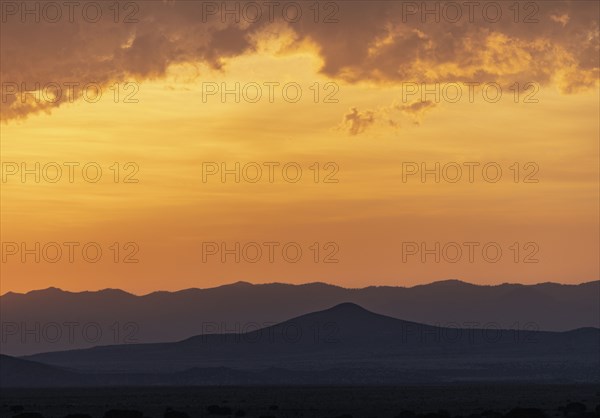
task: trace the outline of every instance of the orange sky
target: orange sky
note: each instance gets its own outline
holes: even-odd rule
[[[208,24],[191,20],[189,4],[156,2],[139,10],[139,23],[24,23],[10,18],[2,27],[2,91],[14,84],[98,82],[104,93],[95,104],[78,97],[60,105],[10,102],[3,95],[1,132],[2,190],[1,199],[2,293],[55,286],[71,290],[121,288],[135,293],[217,285],[235,281],[300,283],[322,281],[349,287],[416,284],[452,278],[483,284],[555,282],[577,283],[599,279],[599,180],[598,3],[568,2],[539,3],[538,23],[488,22],[434,23],[404,22],[386,2],[340,4],[337,23],[297,22]],[[496,102],[485,101],[482,87],[474,88],[472,104],[469,98],[468,82],[502,86],[502,97]],[[245,86],[237,104],[234,96],[206,95],[207,88]],[[230,170],[240,163],[240,180],[205,172],[225,164]],[[440,180],[407,171],[440,164]],[[423,82],[433,90],[438,82],[440,97],[409,93]],[[514,83],[533,85],[515,99]],[[23,167],[35,170],[39,162],[39,184],[32,173],[21,177]],[[464,94],[458,101],[447,99],[458,86]],[[239,242],[239,253],[223,256],[221,245],[234,250]],[[303,96],[293,104],[289,99],[299,87]],[[251,104],[257,86],[261,86],[262,98]],[[103,172],[98,182],[91,182],[98,166]],[[53,55],[43,47],[47,37],[53,46]],[[262,168],[262,177],[252,183],[257,166]],[[97,262],[91,262],[98,247],[103,253]],[[119,83],[119,103],[115,99],[114,83]],[[52,183],[59,165],[63,176]],[[132,92],[135,103],[122,102]],[[463,175],[453,183],[457,166]],[[498,166],[503,176],[493,183]],[[303,175],[292,183],[299,166]],[[473,182],[469,181],[469,163],[473,168]],[[273,100],[269,100],[269,82],[273,87]],[[286,93],[279,86],[294,84]],[[303,254],[294,262],[299,247]]]

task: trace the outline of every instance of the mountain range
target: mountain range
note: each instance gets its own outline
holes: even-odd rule
[[[600,281],[571,285],[547,283],[533,285],[505,284],[493,286],[479,286],[455,280],[450,280],[412,287],[373,286],[359,289],[349,289],[321,283],[294,285],[276,283],[255,285],[243,282],[208,289],[190,289],[173,292],[156,292],[140,296],[113,289],[75,293],[53,288],[28,292],[24,294],[10,292],[0,296],[0,314],[2,325],[1,353],[15,356],[125,343],[175,342],[199,334],[236,332],[241,333],[269,326],[309,312],[319,311],[344,302],[356,303],[371,311],[396,318],[440,327],[459,328],[495,328],[529,330],[564,331],[585,327],[600,327]]]
[[[374,313],[352,303],[344,303],[328,309],[308,314],[268,327],[242,333],[198,335],[174,343],[123,344],[40,354],[18,358],[4,356],[0,358],[0,385],[6,387],[52,385],[188,385],[211,384],[366,384],[435,383],[492,381],[564,383],[569,382],[600,382],[600,328],[584,328],[563,332],[509,330],[494,328],[445,328],[405,321]]]
[[[174,342],[195,335],[208,333],[243,332],[281,322],[308,312],[322,310],[343,302],[352,302],[378,313],[430,325],[459,328],[488,327],[554,331],[563,331],[585,327],[600,327],[600,281],[571,285],[548,283],[533,285],[505,284],[494,286],[480,286],[454,280],[412,287],[373,286],[360,289],[348,289],[322,283],[295,285],[277,283],[255,285],[243,282],[207,289],[190,289],[173,292],[156,292],[141,296],[114,289],[75,293],[53,288],[28,292],[24,294],[10,292],[0,296],[0,316],[2,320],[2,335],[0,353],[17,356],[50,351],[57,351],[120,343]]]

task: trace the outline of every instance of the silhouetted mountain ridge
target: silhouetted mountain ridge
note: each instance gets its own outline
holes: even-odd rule
[[[323,310],[343,302],[356,303],[368,310],[396,318],[440,327],[494,326],[498,328],[520,328],[561,331],[584,327],[600,327],[600,319],[597,314],[600,309],[600,281],[571,285],[548,283],[533,285],[504,284],[495,286],[480,286],[456,280],[449,280],[413,287],[370,286],[362,289],[348,289],[319,282],[300,285],[277,283],[258,285],[242,282],[206,289],[188,289],[175,292],[156,292],[138,296],[116,289],[93,292],[67,292],[54,288],[22,294],[10,293],[0,297],[0,311],[3,323],[15,324],[14,334],[7,335],[0,347],[3,354],[20,355],[112,344],[123,342],[154,342],[179,341],[195,335],[245,328],[250,324],[258,324],[263,327],[311,312]],[[103,333],[98,341],[87,341],[79,332],[69,342],[67,329],[63,329],[63,336],[57,341],[36,340],[22,335],[21,323],[30,328],[50,324],[76,323],[79,329],[89,324],[96,324]]]
[[[62,368],[72,368],[85,373],[148,374],[182,373],[195,369],[210,369],[224,367],[245,375],[244,379],[252,379],[247,373],[262,373],[266,370],[281,369],[290,370],[290,376],[301,374],[303,381],[311,381],[311,375],[320,383],[320,370],[340,371],[340,382],[360,371],[377,382],[377,376],[385,375],[380,382],[421,380],[446,381],[455,379],[496,381],[505,379],[541,381],[600,381],[597,371],[600,366],[597,354],[600,349],[600,329],[591,328],[565,332],[548,332],[478,328],[443,328],[401,320],[371,312],[353,303],[343,303],[321,311],[311,313],[260,329],[250,329],[243,332],[198,335],[175,343],[161,343],[99,346],[87,349],[45,353],[22,358]],[[333,371],[327,379],[337,379]]]

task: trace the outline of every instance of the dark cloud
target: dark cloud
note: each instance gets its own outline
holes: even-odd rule
[[[436,103],[429,100],[415,101],[409,104],[399,104],[395,103],[389,106],[383,107],[373,110],[360,111],[356,108],[351,108],[349,112],[344,115],[342,122],[339,127],[350,135],[355,136],[363,133],[369,128],[375,125],[384,126],[390,126],[396,128],[400,128],[403,124],[402,119],[406,118],[414,124],[419,125],[423,119],[423,115],[428,111],[436,107]]]
[[[367,80],[386,83],[408,81],[424,82],[491,81],[508,84],[532,81],[542,84],[555,83],[563,92],[572,93],[598,85],[599,53],[599,3],[594,1],[554,1],[532,2],[538,9],[520,9],[517,24],[513,11],[507,9],[513,2],[492,2],[502,5],[502,19],[493,23],[486,20],[478,8],[471,23],[463,10],[463,18],[456,23],[442,17],[438,23],[429,15],[424,23],[418,11],[416,15],[407,13],[406,4],[420,5],[424,2],[382,1],[336,1],[337,9],[321,10],[316,23],[312,10],[303,1],[302,17],[296,22],[283,18],[280,10],[269,20],[264,9],[262,18],[251,22],[243,18],[237,23],[230,14],[223,23],[220,13],[208,15],[207,4],[221,5],[221,2],[183,1],[138,1],[139,9],[134,15],[135,23],[122,23],[131,10],[122,10],[117,24],[113,20],[112,2],[95,2],[102,5],[102,18],[96,23],[87,22],[76,12],[73,23],[64,17],[58,23],[22,21],[18,16],[9,15],[6,9],[3,1],[1,62],[0,67],[2,83],[16,83],[20,91],[23,82],[28,90],[36,83],[98,83],[102,85],[135,77],[140,79],[162,77],[172,63],[203,62],[220,69],[228,58],[254,51],[256,35],[273,23],[288,25],[296,33],[298,41],[308,40],[316,44],[324,63],[321,72],[333,78],[354,82]],[[51,103],[21,103],[18,96],[2,94],[1,120],[8,120],[51,109],[72,99],[66,95]],[[537,19],[537,23],[523,23],[528,18]],[[322,23],[333,14],[332,23]],[[234,2],[227,2],[230,9],[236,8]],[[428,2],[430,9],[436,3]]]
[[[343,120],[342,127],[347,130],[350,135],[355,136],[363,132],[370,126],[375,123],[375,112],[368,110],[364,112],[360,112],[355,108],[351,108],[349,113],[345,114]]]
[[[429,110],[434,108],[437,104],[429,100],[425,100],[423,101],[417,101],[413,103],[399,106],[395,106],[395,109],[399,110],[405,114],[412,118],[413,122],[418,125],[421,123],[424,113]]]

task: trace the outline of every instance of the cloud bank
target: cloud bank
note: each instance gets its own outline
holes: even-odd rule
[[[321,72],[332,78],[350,83],[371,82],[384,85],[405,82],[497,82],[503,84],[534,82],[557,87],[566,94],[598,87],[599,61],[599,3],[589,1],[560,1],[528,2],[514,11],[510,2],[456,2],[350,1],[320,2],[317,10],[307,2],[226,2],[176,1],[119,2],[116,14],[114,2],[80,2],[69,10],[59,1],[61,17],[45,2],[31,2],[29,10],[22,10],[22,2],[2,2],[0,67],[2,83],[1,120],[6,121],[53,109],[67,102],[80,99],[88,82],[104,87],[114,82],[135,79],[140,81],[164,76],[170,65],[201,62],[220,69],[228,59],[256,51],[258,39],[273,25],[284,25],[294,32],[298,43],[309,42],[316,46],[323,63]],[[373,117],[354,110],[346,116],[351,133],[360,133]],[[38,100],[33,94],[22,95],[22,91],[46,88],[46,95],[52,100]],[[413,111],[426,109],[416,106]]]

